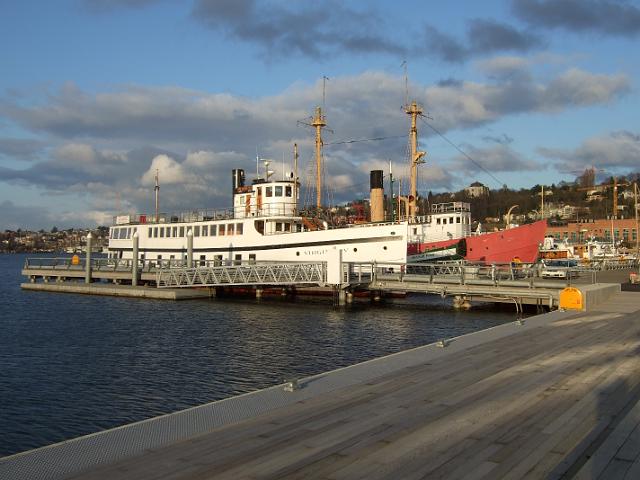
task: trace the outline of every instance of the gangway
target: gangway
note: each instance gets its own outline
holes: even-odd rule
[[[156,283],[158,288],[237,286],[290,285],[303,286],[325,286],[327,279],[327,268],[325,262],[289,262],[285,263],[265,263],[211,266],[159,268],[156,273]]]

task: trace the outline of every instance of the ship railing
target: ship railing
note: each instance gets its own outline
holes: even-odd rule
[[[190,211],[174,213],[159,213],[156,220],[156,214],[135,213],[133,214],[121,214],[113,217],[113,225],[130,225],[149,224],[172,223],[182,223],[234,219],[234,213],[232,209],[199,209]]]
[[[461,260],[457,261],[424,263],[397,263],[387,262],[383,264],[371,263],[350,263],[347,272],[344,277],[344,281],[348,283],[355,280],[359,281],[370,277],[372,282],[379,281],[419,282],[463,285],[467,284],[484,285],[515,285],[533,288],[539,287],[550,288],[563,288],[576,282],[589,284],[596,283],[597,278],[594,270],[586,270],[581,267],[560,267],[554,268],[554,275],[545,276],[545,266],[540,263],[505,263],[483,264],[472,263]]]
[[[430,213],[434,214],[443,213],[468,212],[470,212],[470,204],[466,202],[451,202],[449,203],[445,203],[433,204],[430,209]]]

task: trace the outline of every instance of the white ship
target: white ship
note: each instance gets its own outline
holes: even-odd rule
[[[117,216],[110,230],[109,258],[132,259],[133,235],[137,235],[139,259],[156,261],[162,263],[183,263],[187,260],[188,236],[192,237],[193,244],[192,251],[194,264],[202,265],[273,261],[323,261],[338,248],[342,253],[342,262],[403,263],[407,261],[409,245],[463,238],[470,233],[470,209],[468,203],[433,205],[427,215],[417,216],[417,166],[425,152],[417,152],[417,136],[416,119],[422,110],[414,103],[404,109],[411,117],[410,141],[411,145],[411,186],[409,196],[397,196],[397,215],[385,215],[382,170],[371,171],[371,217],[368,223],[340,226],[332,226],[313,218],[301,216],[298,206],[300,188],[297,173],[297,148],[294,149],[294,171],[289,173],[281,180],[274,180],[267,160],[263,176],[245,185],[245,173],[242,169],[233,170],[233,209],[225,212],[202,211],[170,216],[160,214],[158,208],[159,185],[156,177],[156,209],[154,215],[129,214]],[[327,124],[318,106],[310,125],[316,129],[316,209],[321,212],[322,130]]]

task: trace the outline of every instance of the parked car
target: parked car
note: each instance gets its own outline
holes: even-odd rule
[[[566,279],[570,270],[578,266],[577,260],[571,259],[557,259],[553,260],[547,260],[543,261],[543,267],[540,274],[541,278],[555,278]],[[571,274],[575,276],[574,272]]]

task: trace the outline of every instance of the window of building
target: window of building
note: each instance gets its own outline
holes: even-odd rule
[[[623,229],[623,239],[626,241],[628,241],[629,237],[629,230],[627,229]]]
[[[272,187],[265,187],[265,196],[268,197],[272,197]]]
[[[283,195],[283,187],[281,186],[276,186],[275,189],[275,196],[278,197],[282,197]]]
[[[292,187],[290,186],[286,186],[285,189],[285,196],[288,197],[292,197]]]
[[[632,229],[632,239],[634,242],[637,238],[637,231],[636,229]]]

